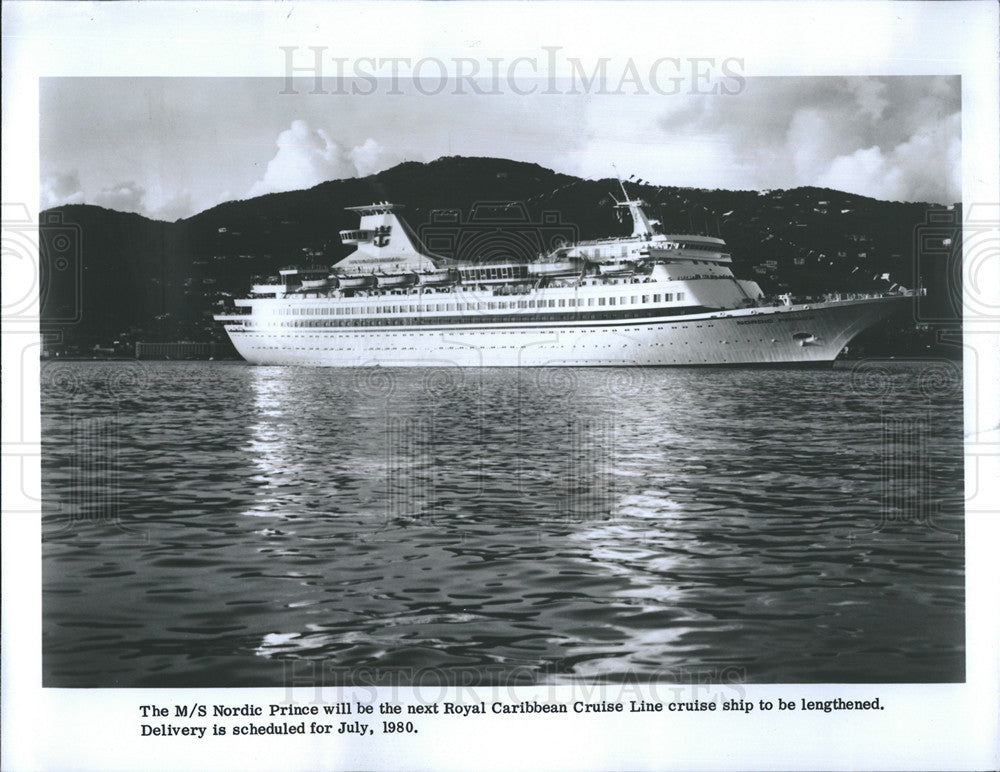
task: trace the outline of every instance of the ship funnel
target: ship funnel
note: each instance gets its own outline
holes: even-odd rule
[[[356,250],[335,265],[338,270],[350,272],[410,273],[434,270],[440,264],[447,262],[444,258],[431,254],[398,212],[403,207],[387,202],[382,202],[366,206],[348,207],[348,211],[358,212],[361,221],[358,229],[340,231],[341,243],[356,245]]]

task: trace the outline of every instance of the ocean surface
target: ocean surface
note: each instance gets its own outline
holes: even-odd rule
[[[43,666],[46,687],[260,686],[352,683],[359,675],[384,682],[549,683],[579,680],[762,683],[964,681],[964,571],[961,379],[958,366],[947,362],[869,362],[825,371],[732,369],[316,369],[248,366],[232,362],[42,362]]]

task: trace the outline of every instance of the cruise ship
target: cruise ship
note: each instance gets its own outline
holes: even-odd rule
[[[647,216],[643,200],[630,197],[622,185],[623,199],[614,203],[633,218],[631,236],[565,243],[527,259],[523,255],[490,253],[459,260],[432,253],[402,217],[399,206],[386,202],[350,208],[360,216],[359,228],[340,232],[341,241],[357,248],[331,268],[286,268],[277,276],[253,285],[249,297],[237,299],[233,311],[217,315],[241,356],[251,364],[355,367],[468,366],[472,367],[794,365],[832,363],[855,336],[912,300],[909,293],[828,298],[801,303],[789,296],[767,299],[756,282],[735,277],[726,244],[721,238],[664,233],[659,222]]]

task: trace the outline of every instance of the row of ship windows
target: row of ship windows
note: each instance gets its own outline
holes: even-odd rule
[[[483,280],[513,278],[524,278],[528,276],[528,269],[527,265],[519,265],[515,266],[496,266],[485,268],[464,269],[460,271],[464,280]]]
[[[516,314],[484,314],[445,316],[422,315],[418,316],[387,315],[381,316],[361,316],[344,319],[316,318],[274,321],[267,320],[263,321],[250,317],[234,321],[235,325],[253,329],[278,327],[289,328],[318,327],[375,327],[398,326],[447,326],[452,328],[465,325],[548,323],[592,321],[616,321],[626,319],[646,319],[664,316],[681,316],[706,312],[707,308],[700,306],[651,306],[647,308],[636,308],[624,310],[575,311]]]
[[[569,334],[575,335],[599,333],[605,334],[612,333],[618,334],[634,332],[633,328],[611,328],[599,330],[593,329],[578,329],[574,328],[548,331],[544,334],[556,333]],[[364,333],[366,338],[373,336],[384,338],[406,337],[431,338],[439,338],[442,333],[421,333],[387,332],[379,335],[377,331]],[[502,333],[506,336],[521,335],[538,335],[538,331],[529,331],[506,330]],[[484,336],[496,335],[495,331],[478,332],[474,331],[463,331],[463,337]],[[318,337],[314,334],[307,334],[293,333],[284,335],[288,338],[301,338],[312,339]],[[678,325],[667,328],[673,330],[680,329],[685,330],[692,327],[701,329],[703,325]],[[654,327],[650,326],[647,331],[662,331],[666,328],[660,326]],[[711,323],[703,326],[710,328],[716,326]],[[664,345],[662,344],[647,344],[640,343],[636,345]],[[764,342],[765,338],[760,338],[758,342]],[[753,339],[744,339],[748,342],[753,342]],[[674,345],[671,341],[666,345]],[[686,341],[683,345],[687,345]]]
[[[618,347],[622,348],[635,347],[692,346],[687,340],[677,342],[658,342],[648,343],[638,342],[624,343],[619,346],[615,344],[594,344],[572,343],[568,344],[560,343],[556,344],[494,345],[475,347],[477,349],[567,349],[584,348],[595,349],[604,348],[608,349]],[[387,346],[383,347],[373,346],[347,346],[343,347],[323,346],[310,347],[304,346],[249,346],[253,350],[264,350],[285,351],[289,350],[306,351],[355,351],[359,350],[400,351],[409,351],[426,350],[421,348],[402,346]],[[469,346],[442,346],[435,347],[439,351],[446,350],[469,351]],[[727,345],[741,341],[718,340],[716,344]],[[764,338],[757,341],[746,339],[746,343],[765,343]],[[706,343],[697,341],[694,345],[701,347]],[[778,343],[773,338],[770,343]]]
[[[339,307],[281,308],[276,310],[279,315],[343,315],[428,312],[453,311],[497,310],[565,307],[608,306],[683,301],[687,298],[685,292],[612,297],[503,301],[468,303],[437,303],[348,307]]]

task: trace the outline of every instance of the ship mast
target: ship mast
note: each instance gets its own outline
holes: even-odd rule
[[[651,239],[654,234],[653,228],[642,207],[646,205],[642,199],[630,199],[623,182],[615,166],[616,176],[624,196],[624,201],[615,201],[616,207],[628,207],[631,216],[633,221],[633,231],[632,236],[642,238],[645,240]]]

